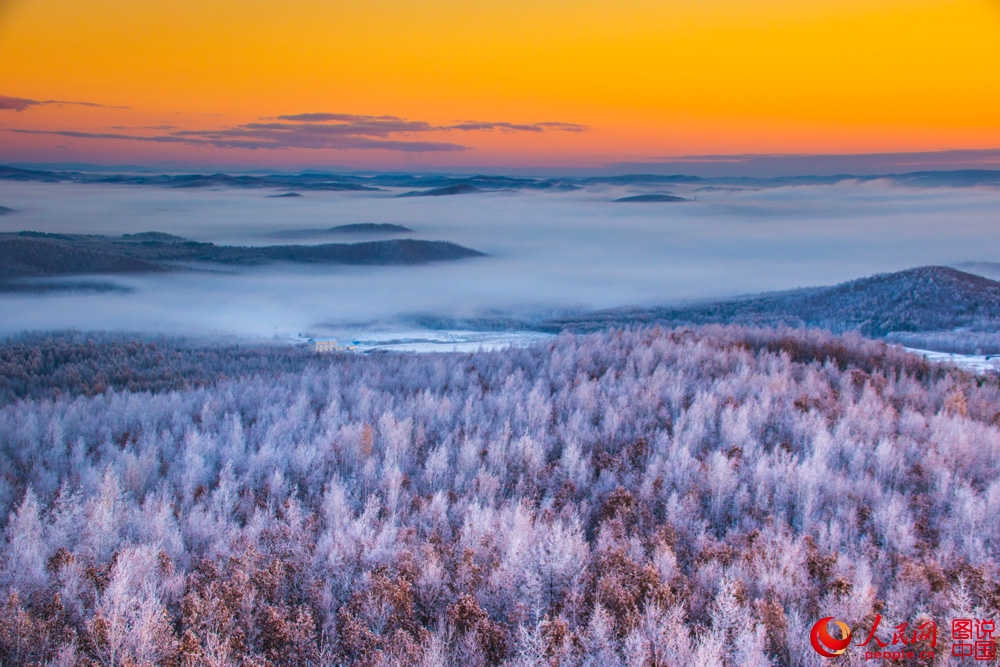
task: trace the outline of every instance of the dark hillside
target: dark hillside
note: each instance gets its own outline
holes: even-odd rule
[[[120,252],[108,247],[90,246],[68,243],[59,239],[24,237],[4,235],[0,239],[0,278],[97,273],[115,273],[161,271],[163,267],[145,260]]]
[[[557,329],[591,330],[611,325],[632,322],[652,322],[680,324],[730,323],[767,326],[805,326],[825,328],[837,332],[855,330],[870,336],[883,336],[894,331],[923,331],[975,326],[1000,325],[1000,282],[944,266],[925,266],[893,273],[881,274],[826,287],[808,288],[684,306],[641,309],[619,309],[547,322],[546,326]]]
[[[257,247],[225,246],[193,241],[161,232],[147,232],[114,237],[90,235],[51,234],[36,232],[0,233],[0,279],[81,274],[161,271],[173,268],[168,262],[195,261],[231,264],[257,264],[275,261],[346,264],[415,264],[483,256],[480,252],[450,242],[401,239],[368,242],[313,245],[282,245]]]

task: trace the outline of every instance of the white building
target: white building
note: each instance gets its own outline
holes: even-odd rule
[[[328,339],[324,340],[314,340],[314,351],[317,353],[323,353],[337,351],[339,348],[335,339]]]

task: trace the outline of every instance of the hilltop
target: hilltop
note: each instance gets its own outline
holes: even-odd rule
[[[458,183],[456,184],[423,190],[408,191],[397,196],[401,197],[445,196],[453,195],[479,193],[484,190],[470,183]]]
[[[389,223],[353,223],[324,228],[307,228],[279,230],[268,234],[269,238],[288,239],[305,238],[326,235],[385,235],[408,234],[416,231],[411,228],[401,225]]]
[[[547,321],[545,328],[583,331],[635,323],[696,324],[723,323],[768,326],[804,326],[824,328],[836,332],[855,330],[870,336],[881,336],[900,331],[926,331],[1000,324],[1000,282],[945,266],[925,266],[892,273],[880,274],[825,287],[811,287],[731,299],[670,307],[614,309]]]
[[[331,227],[327,229],[328,232],[349,234],[354,233],[412,233],[414,230],[408,227],[401,225],[389,223],[356,223],[352,224],[347,224]]]
[[[612,200],[617,203],[667,203],[688,201],[688,199],[679,196],[662,193],[653,193],[649,194],[642,194],[622,197]]]

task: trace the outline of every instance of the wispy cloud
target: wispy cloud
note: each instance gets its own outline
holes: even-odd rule
[[[108,129],[117,130],[171,130],[176,129],[176,125],[164,124],[158,125],[118,125],[108,126]]]
[[[441,127],[440,129],[468,131],[482,131],[499,130],[519,132],[542,132],[550,130],[555,131],[580,132],[587,130],[587,126],[575,123],[557,122],[550,121],[525,124],[521,123],[499,122],[464,121],[456,124]]]
[[[246,149],[250,150],[299,148],[344,150],[349,149],[378,149],[409,152],[455,151],[468,149],[463,145],[445,142],[415,141],[379,139],[355,135],[341,135],[325,132],[314,132],[303,130],[253,129],[242,126],[234,129],[182,131],[165,134],[149,135],[63,130],[8,129],[18,134],[50,135],[84,139],[123,140],[170,144],[182,144],[208,146],[227,149]]]
[[[483,121],[469,120],[443,125],[435,125],[422,121],[407,120],[395,115],[383,115],[379,116],[323,112],[312,112],[295,114],[281,115],[263,120],[270,120],[318,123],[339,122],[346,126],[391,128],[395,126],[403,128],[397,131],[480,131],[503,130],[519,132],[541,132],[549,130],[556,131],[581,132],[587,130],[587,126],[575,123],[551,121],[528,123],[516,123],[504,121]]]
[[[276,120],[291,121],[314,122],[341,121],[356,121],[370,119],[393,121],[403,120],[397,116],[387,115],[375,116],[340,113],[314,112],[312,113],[305,113],[281,115],[271,118]]]
[[[39,100],[10,96],[0,95],[0,110],[4,110],[23,111],[32,107],[46,105],[70,105],[100,108],[125,109],[130,108],[126,106],[117,106],[85,101],[75,101],[51,99],[45,100]]]
[[[328,150],[373,149],[409,152],[467,151],[468,146],[450,141],[413,139],[413,134],[501,130],[510,132],[583,131],[586,127],[578,124],[559,122],[520,123],[467,121],[446,125],[436,125],[425,121],[408,119],[391,115],[365,115],[323,112],[283,115],[229,127],[209,129],[177,130],[166,126],[144,128],[169,130],[158,133],[91,132],[87,131],[50,129],[12,129],[8,131],[26,134],[52,135],[86,139],[119,140],[198,145],[227,149],[324,149]],[[123,126],[115,126],[111,129],[130,129]]]

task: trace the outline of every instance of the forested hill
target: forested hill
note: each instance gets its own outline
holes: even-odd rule
[[[642,309],[613,309],[575,317],[550,320],[543,325],[550,330],[565,329],[583,331],[630,323],[700,324],[711,323],[729,323],[768,326],[806,326],[822,328],[837,332],[855,330],[870,336],[882,336],[895,331],[925,331],[963,327],[1000,326],[1000,282],[945,266],[925,266],[892,273],[875,275],[827,287],[807,288],[683,306]]]
[[[317,356],[306,346],[244,344],[169,337],[152,337],[136,338],[125,334],[64,332],[20,334],[0,342],[0,405],[23,399],[53,399],[64,396],[89,396],[109,391],[158,392],[190,389],[212,385],[224,380],[250,376],[269,376],[301,370],[318,362]]]
[[[37,276],[106,273],[121,273],[168,270],[173,268],[168,262],[199,261],[232,264],[258,264],[274,261],[344,264],[414,264],[482,256],[480,252],[450,242],[400,239],[354,243],[334,243],[315,245],[280,245],[253,247],[216,245],[157,232],[109,236],[31,232],[0,233],[0,279]]]

